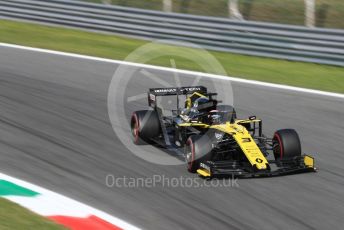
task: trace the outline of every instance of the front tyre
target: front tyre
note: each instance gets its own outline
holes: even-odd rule
[[[210,139],[206,136],[194,135],[188,138],[185,145],[185,155],[187,166],[187,170],[192,173],[195,173],[200,166],[200,163],[204,162],[211,159],[211,153],[212,147]]]
[[[301,143],[299,137],[297,133],[294,129],[282,129],[284,130],[279,130],[275,132],[273,139],[273,150],[274,156],[276,160],[289,159],[296,157],[301,156]]]

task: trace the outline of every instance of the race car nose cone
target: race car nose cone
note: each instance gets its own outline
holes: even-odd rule
[[[266,169],[266,166],[265,165],[261,165],[256,167],[259,169]]]

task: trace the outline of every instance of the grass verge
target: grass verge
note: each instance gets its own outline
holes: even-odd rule
[[[147,43],[147,41],[118,36],[89,32],[82,31],[74,29],[70,29],[4,20],[0,20],[0,42],[43,48],[76,53],[121,60],[137,48]],[[344,68],[339,67],[281,60],[233,54],[222,52],[214,52],[209,52],[221,63],[229,76],[294,86],[335,92],[344,93]],[[174,59],[179,69],[184,69],[202,71],[202,68],[195,63],[181,58],[177,56],[168,56],[150,61],[149,64],[164,66],[171,66],[170,60]],[[167,51],[170,49],[177,53],[185,49],[177,46],[165,45],[160,46]],[[190,54],[193,49],[190,48]]]
[[[28,210],[20,206],[5,199],[0,198],[0,229],[4,230],[17,229],[24,229],[47,230],[60,230],[67,229],[62,226],[58,225],[47,219],[31,212]]]

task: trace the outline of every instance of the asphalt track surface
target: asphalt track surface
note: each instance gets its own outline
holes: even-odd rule
[[[110,81],[118,65],[114,64],[1,47],[0,52],[0,170],[4,173],[20,178],[58,192],[107,212],[144,229],[340,229],[343,223],[344,209],[344,104],[343,99],[289,91],[239,83],[233,83],[234,103],[241,118],[253,114],[263,118],[265,133],[270,134],[277,129],[294,127],[302,137],[303,151],[314,155],[319,172],[281,177],[258,179],[243,179],[238,181],[239,187],[206,187],[196,188],[157,186],[153,188],[129,188],[107,187],[105,183],[106,174],[112,174],[117,177],[151,177],[155,175],[164,175],[169,178],[182,176],[196,178],[196,175],[188,174],[183,165],[167,166],[149,163],[134,155],[119,141],[110,124],[107,107],[107,95]],[[144,93],[148,87],[161,85],[144,77],[141,73],[137,71],[135,80],[130,82],[126,89],[129,96]],[[126,107],[127,113],[145,106],[147,100],[143,99],[130,103]],[[146,70],[173,84],[173,74],[156,70]],[[146,146],[147,150],[158,151],[154,147]],[[127,126],[125,118],[118,118],[123,120],[123,127]]]

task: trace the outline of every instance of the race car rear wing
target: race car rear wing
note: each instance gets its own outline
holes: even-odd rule
[[[160,88],[153,88],[149,89],[148,96],[148,102],[149,106],[154,107],[156,106],[156,97],[159,96],[171,96],[176,95],[177,97],[177,108],[179,108],[179,100],[178,96],[181,95],[190,95],[196,92],[204,95],[208,95],[207,92],[207,88],[203,86],[187,86],[185,87],[180,87]]]
[[[206,94],[207,92],[207,88],[203,86],[189,86],[185,87],[180,87],[162,88],[153,88],[149,89],[149,93],[156,96],[160,96],[179,95],[185,95],[192,94],[195,92],[201,93],[202,94]]]

